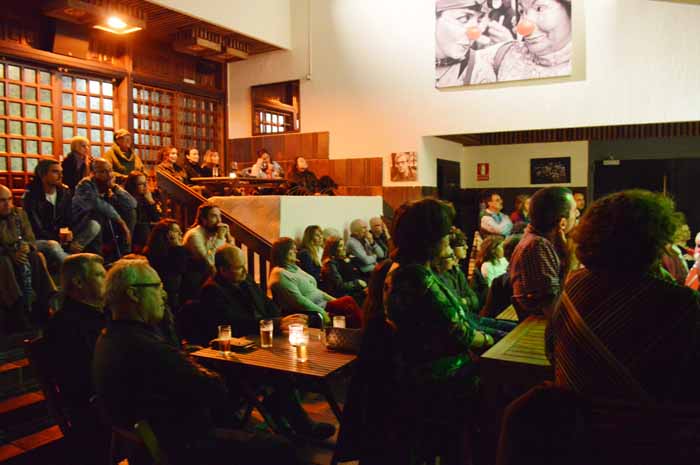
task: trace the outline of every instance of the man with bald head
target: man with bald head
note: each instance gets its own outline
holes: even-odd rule
[[[385,258],[385,254],[382,248],[375,242],[374,237],[369,231],[367,222],[361,219],[354,219],[350,225],[350,236],[347,241],[346,245],[347,255],[351,257],[354,265],[363,273],[367,275],[372,271],[378,260]]]
[[[76,187],[72,202],[72,212],[73,230],[82,230],[87,229],[98,230],[95,226],[99,224],[99,232],[95,237],[84,250],[104,255],[106,263],[130,252],[131,233],[135,220],[135,210],[138,202],[125,190],[115,183],[115,178],[111,163],[100,158],[93,160],[91,175],[81,180]],[[93,227],[87,228],[88,222]]]
[[[275,438],[236,431],[216,429],[215,414],[229,418],[232,414],[226,385],[218,374],[204,368],[162,338],[157,328],[164,317],[166,298],[159,275],[144,259],[121,259],[112,266],[106,276],[106,305],[112,310],[112,319],[98,339],[93,360],[93,373],[94,385],[112,424],[130,430],[137,421],[146,420],[156,433],[160,446],[168,456],[177,458],[179,463],[215,463],[214,458],[229,457],[240,464],[269,463],[282,464],[297,463],[294,452],[286,443]]]
[[[35,237],[28,216],[24,210],[13,205],[12,192],[4,184],[0,187],[0,323],[7,332],[27,330],[31,323],[41,326],[45,324],[48,317],[48,297],[56,290],[53,282],[48,273],[43,255],[37,251]]]
[[[257,284],[248,276],[244,254],[239,247],[227,244],[218,248],[215,255],[216,273],[206,281],[202,288],[200,313],[205,328],[197,333],[206,334],[210,338],[216,337],[218,324],[230,324],[235,336],[247,336],[258,333],[260,320],[269,319],[273,320],[275,333],[287,330],[289,324],[296,323],[308,324],[308,316],[300,314],[294,314],[282,317],[279,308],[265,295]],[[265,405],[274,416],[277,424],[286,425],[298,434],[323,439],[334,435],[335,429],[332,424],[312,422],[300,404],[292,380],[277,378],[268,382],[273,393],[265,397]]]
[[[201,291],[202,312],[206,314],[206,333],[210,339],[216,336],[217,326],[223,324],[230,324],[235,336],[244,336],[258,333],[260,319],[272,319],[277,331],[284,330],[292,323],[308,323],[308,316],[299,314],[281,317],[281,312],[274,302],[265,295],[257,284],[248,276],[244,254],[241,249],[233,245],[224,245],[217,249],[215,256],[215,264],[216,272],[203,285]]]

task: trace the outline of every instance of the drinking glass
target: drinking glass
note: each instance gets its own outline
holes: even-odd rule
[[[341,315],[342,316],[333,316],[333,318],[332,323],[334,328],[346,328],[346,317]]]
[[[302,334],[301,336],[297,336],[294,344],[295,348],[296,356],[297,361],[302,362],[306,362],[308,359],[308,352],[307,348],[309,337],[307,334]]]
[[[260,347],[265,348],[271,348],[273,345],[273,330],[274,326],[272,320],[261,320],[259,324],[260,324]]]
[[[220,347],[224,354],[224,356],[228,356],[230,353],[231,329],[231,325],[218,325],[218,338]]]

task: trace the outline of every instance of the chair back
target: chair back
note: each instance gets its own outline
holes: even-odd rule
[[[43,392],[50,414],[56,422],[64,435],[68,434],[72,427],[70,420],[66,412],[60,387],[57,382],[53,368],[50,349],[44,337],[39,336],[31,340],[28,339],[24,340],[24,351],[30,363],[34,370]]]

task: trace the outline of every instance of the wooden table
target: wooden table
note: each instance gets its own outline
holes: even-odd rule
[[[480,361],[480,371],[484,401],[483,420],[485,427],[483,440],[486,450],[496,451],[502,414],[507,404],[530,388],[544,381],[553,379],[553,370],[545,354],[545,336],[546,320],[531,316],[521,323],[500,341],[483,354]]]
[[[248,185],[261,185],[278,186],[286,182],[286,179],[282,178],[260,178],[248,176],[238,176],[234,177],[222,176],[217,177],[198,177],[190,178],[191,181],[198,184],[224,184],[239,185],[243,184]]]
[[[521,323],[517,327],[481,356],[481,367],[482,381],[486,390],[489,385],[507,384],[521,386],[531,386],[553,378],[552,368],[545,354],[544,334],[547,320],[531,316]]]
[[[496,318],[496,319],[505,320],[516,322],[520,321],[519,320],[517,314],[513,305],[510,305],[499,314]]]
[[[313,334],[307,347],[308,353],[308,360],[300,363],[296,358],[295,348],[290,345],[287,337],[275,337],[272,348],[258,348],[250,352],[244,353],[232,352],[226,357],[221,351],[208,348],[197,351],[191,354],[204,364],[224,370],[233,366],[244,371],[246,375],[246,380],[264,384],[265,380],[275,376],[292,377],[295,381],[324,395],[336,417],[340,420],[342,412],[333,394],[330,384],[331,379],[352,366],[357,357],[351,354],[329,351]],[[259,337],[248,337],[254,340],[259,343]],[[266,416],[259,406],[256,402],[256,407]]]

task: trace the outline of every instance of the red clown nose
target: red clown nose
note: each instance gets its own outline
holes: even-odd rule
[[[535,29],[535,24],[531,21],[526,19],[522,19],[517,26],[517,31],[521,36],[526,37],[533,33]]]
[[[471,40],[469,41],[474,41],[478,40],[481,36],[481,32],[479,28],[474,26],[467,28],[467,37]]]

